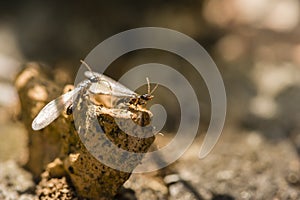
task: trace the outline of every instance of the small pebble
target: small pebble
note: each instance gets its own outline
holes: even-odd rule
[[[290,172],[287,176],[287,182],[293,185],[296,185],[300,183],[300,179],[298,174],[294,172]]]
[[[168,175],[164,177],[164,181],[167,185],[175,183],[181,180],[180,179],[180,178],[178,174],[172,174]]]

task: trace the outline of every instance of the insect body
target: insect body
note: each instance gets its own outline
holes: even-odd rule
[[[131,106],[136,107],[139,105],[145,105],[147,101],[151,100],[153,97],[152,93],[157,87],[157,86],[150,92],[150,86],[149,81],[147,78],[148,86],[148,93],[143,95],[139,95],[118,82],[105,75],[90,71],[85,71],[85,75],[88,79],[81,82],[76,86],[74,90],[66,93],[48,103],[39,113],[33,121],[32,124],[32,130],[38,130],[43,129],[56,119],[64,109],[72,107],[74,99],[86,88],[89,94],[96,95],[105,95],[116,98],[120,99],[129,98],[128,104]],[[80,61],[85,65],[90,69],[88,65],[84,61]],[[71,109],[67,109],[67,113],[69,114],[71,113]]]

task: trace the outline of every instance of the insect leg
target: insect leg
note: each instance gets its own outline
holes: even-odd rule
[[[72,104],[68,106],[66,112],[67,115],[71,115],[73,112],[73,104]]]

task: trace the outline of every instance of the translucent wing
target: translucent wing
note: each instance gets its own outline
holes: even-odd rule
[[[105,81],[99,81],[101,82],[92,83],[90,84],[89,91],[90,92],[94,94],[112,94],[112,89],[109,83]]]
[[[32,129],[35,130],[39,130],[46,127],[47,126],[57,118],[58,118],[62,111],[67,107],[72,104],[73,100],[80,90],[80,88],[75,88],[75,89],[69,92],[68,92],[57,98],[48,103],[39,113],[33,121],[32,124]]]
[[[138,95],[137,94],[125,86],[109,77],[102,74],[100,74],[96,72],[87,71],[84,73],[86,77],[90,79],[96,76],[98,79],[99,77],[99,82],[97,83],[92,83],[90,90],[95,94],[104,94],[111,95],[117,97],[135,97]]]

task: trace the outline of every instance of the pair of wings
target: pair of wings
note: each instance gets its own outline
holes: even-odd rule
[[[115,97],[131,97],[133,98],[138,96],[137,94],[125,86],[111,78],[102,74],[90,71],[87,71],[83,74],[90,80],[96,77],[98,79],[97,83],[92,84],[89,88],[89,91],[95,94],[100,94],[111,95]]]
[[[88,87],[88,91],[94,94],[110,95],[121,98],[126,97],[134,98],[138,96],[136,93],[129,89],[125,86],[109,77],[95,72],[87,71],[83,74],[89,79],[83,81],[77,85],[75,89],[64,94],[55,99],[50,102],[41,110],[32,123],[32,130],[39,130],[44,128],[47,126],[57,118],[58,118],[61,112],[66,108],[73,104],[73,100],[78,97],[77,96],[83,88]],[[98,81],[90,81],[93,79]]]

